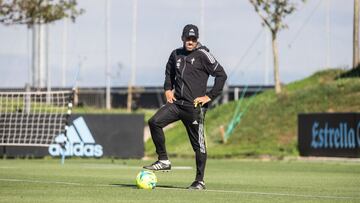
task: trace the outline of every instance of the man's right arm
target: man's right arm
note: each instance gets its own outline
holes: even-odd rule
[[[166,65],[165,76],[164,89],[165,91],[170,90],[172,90],[174,88],[175,76],[175,58],[174,53],[173,51],[169,57],[168,61]]]
[[[167,63],[166,67],[165,76],[164,88],[165,92],[166,101],[170,103],[173,103],[173,101],[176,101],[173,91],[175,80],[175,60],[174,51],[173,51],[170,56]]]

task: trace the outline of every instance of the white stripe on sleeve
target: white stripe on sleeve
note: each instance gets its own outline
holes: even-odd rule
[[[200,51],[201,51],[206,55],[210,62],[210,63],[214,64],[212,63],[215,63],[215,58],[211,55],[213,54],[211,54],[205,50],[204,49],[200,49]]]

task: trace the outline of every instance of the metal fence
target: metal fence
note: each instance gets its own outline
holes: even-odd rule
[[[165,103],[164,92],[163,87],[157,86],[150,86],[146,87],[138,87],[134,88],[133,93],[133,108],[158,108]],[[75,98],[77,106],[87,106],[99,108],[105,108],[106,104],[106,87],[81,87],[77,89]],[[211,104],[216,105],[239,99],[244,92],[244,98],[252,95],[257,94],[269,89],[273,89],[273,86],[255,86],[230,86],[224,89],[223,94],[216,99]],[[112,87],[111,90],[111,104],[112,108],[126,108],[127,103],[128,89],[127,87]],[[5,88],[0,88],[0,92],[13,91],[24,91],[24,88],[13,88],[9,89]],[[68,90],[71,88],[53,88],[50,90]],[[46,91],[45,87],[44,89],[35,89],[41,91]]]

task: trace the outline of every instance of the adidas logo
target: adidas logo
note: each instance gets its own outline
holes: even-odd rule
[[[67,137],[63,134],[58,135],[55,139],[55,144],[51,144],[49,147],[49,152],[51,156],[58,156],[62,155],[63,151],[62,147],[59,145],[65,143],[65,156],[96,157],[101,157],[103,154],[103,147],[100,145],[95,143],[95,141],[90,131],[83,118],[84,117],[79,117],[73,121],[73,125],[68,128],[67,133]]]
[[[198,125],[198,123],[195,119],[195,122],[194,120],[192,124],[197,125]]]
[[[195,36],[195,32],[194,29],[190,29],[189,34],[189,36]]]

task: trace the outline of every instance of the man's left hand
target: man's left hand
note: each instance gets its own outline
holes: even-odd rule
[[[194,103],[195,107],[199,104],[203,105],[209,102],[210,101],[212,100],[206,95],[204,95],[206,96],[198,97],[194,100]]]

